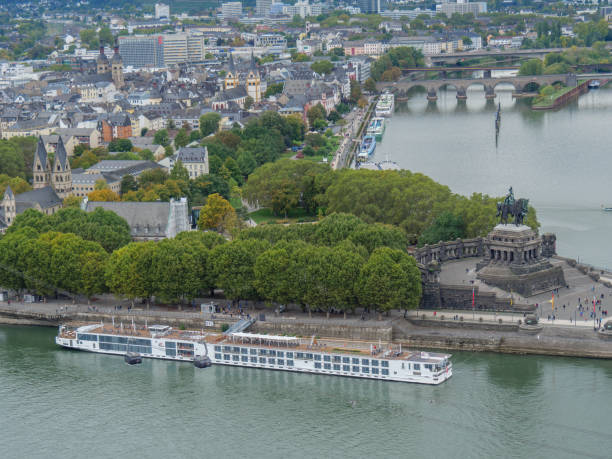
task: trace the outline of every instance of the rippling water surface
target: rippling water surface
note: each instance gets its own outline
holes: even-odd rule
[[[407,103],[398,104],[398,111],[389,121],[382,143],[376,148],[376,162],[388,158],[404,168],[423,173],[448,186],[455,192],[467,195],[480,191],[495,196],[504,196],[509,186],[513,186],[517,197],[527,197],[537,209],[542,231],[556,232],[559,253],[599,266],[612,268],[612,213],[601,212],[601,205],[612,206],[612,89],[593,90],[559,111],[533,112],[525,100],[514,100],[511,95],[512,89],[500,86],[496,100],[486,101],[482,87],[473,86],[468,91],[468,101],[457,102],[454,89],[440,91],[436,104],[427,102],[425,93],[414,93]],[[494,121],[498,103],[501,103],[501,129],[496,142]]]
[[[437,387],[217,366],[202,370],[185,363],[146,360],[141,366],[124,365],[122,358],[58,349],[53,343],[54,329],[0,326],[0,456],[4,458],[104,458],[145,457],[156,458],[245,457],[290,458],[317,457],[530,458],[609,458],[612,441],[609,436],[609,401],[612,397],[612,362],[606,361],[464,353],[453,355],[454,377]]]

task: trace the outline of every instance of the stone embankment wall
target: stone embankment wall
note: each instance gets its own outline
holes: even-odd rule
[[[318,337],[335,338],[357,340],[377,341],[380,340],[387,342],[391,341],[393,337],[391,323],[386,322],[379,325],[353,325],[339,324],[333,320],[328,322],[323,321],[315,323],[311,323],[298,321],[286,322],[264,322],[258,321],[251,327],[250,331],[257,333],[266,333],[280,335],[286,334],[307,337],[313,336]]]

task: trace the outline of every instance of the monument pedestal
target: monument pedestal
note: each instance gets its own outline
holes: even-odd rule
[[[562,269],[558,266],[552,266],[548,259],[542,255],[542,238],[527,225],[499,224],[489,234],[484,240],[485,251],[484,258],[477,266],[478,271],[477,278],[490,285],[495,286],[507,291],[516,292],[525,297],[552,290],[566,285]]]

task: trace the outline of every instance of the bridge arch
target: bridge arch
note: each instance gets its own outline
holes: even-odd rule
[[[507,85],[512,86],[513,90],[517,91],[517,85],[514,81],[510,80],[500,79],[499,81],[495,81],[492,86],[494,90],[500,85]]]
[[[522,87],[522,91],[527,92],[537,92],[540,90],[541,86],[540,82],[533,80],[532,80],[528,82]]]

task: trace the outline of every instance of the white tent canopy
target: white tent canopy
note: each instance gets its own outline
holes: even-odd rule
[[[285,343],[290,343],[299,342],[299,338],[295,337],[287,336],[269,335],[237,332],[230,335],[233,337],[254,340],[271,341]]]

